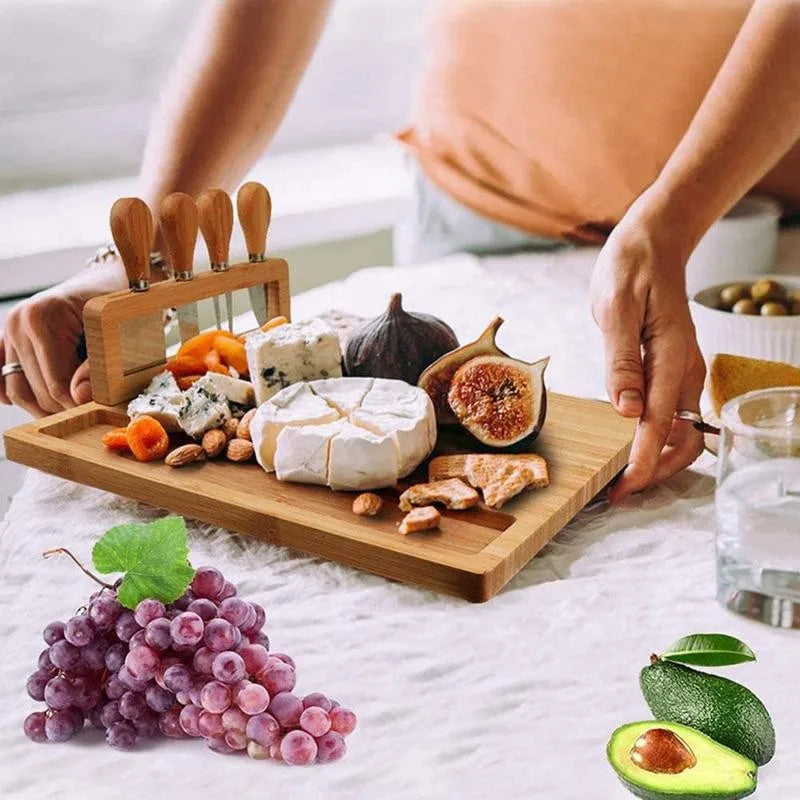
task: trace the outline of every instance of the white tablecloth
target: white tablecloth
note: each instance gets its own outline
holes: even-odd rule
[[[201,797],[362,799],[539,798],[550,800],[622,800],[628,796],[605,761],[604,745],[618,724],[649,717],[636,680],[649,655],[691,631],[718,631],[740,636],[755,649],[760,662],[722,671],[752,686],[772,711],[778,734],[778,756],[761,772],[758,797],[783,800],[800,797],[800,703],[797,692],[800,635],[745,621],[720,609],[714,599],[711,459],[707,456],[691,471],[612,510],[584,511],[490,603],[475,606],[190,522],[192,563],[219,565],[245,595],[266,605],[273,648],[291,653],[299,664],[299,691],[323,690],[357,711],[360,721],[343,762],[305,769],[212,754],[198,741],[156,740],[131,753],[115,752],[87,733],[65,745],[30,744],[21,733],[21,721],[33,706],[23,688],[42,644],[38,634],[47,621],[67,616],[85,601],[92,585],[66,560],[41,560],[42,549],[63,544],[87,560],[93,540],[115,523],[158,516],[157,510],[32,472],[14,502],[0,532],[0,797],[16,800]],[[381,311],[391,291],[402,291],[406,308],[434,312],[453,325],[463,342],[476,335],[496,313],[508,319],[499,336],[501,346],[522,357],[553,356],[547,379],[554,390],[603,397],[601,345],[588,313],[586,297],[591,251],[554,254],[483,260],[461,256],[418,267],[369,269],[295,299],[295,319],[332,307],[369,316]]]

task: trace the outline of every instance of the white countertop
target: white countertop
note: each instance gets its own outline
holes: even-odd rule
[[[23,684],[42,646],[38,631],[52,618],[68,616],[92,591],[88,582],[67,560],[41,560],[44,548],[63,544],[87,559],[93,540],[113,524],[156,516],[154,509],[32,472],[0,528],[0,797],[16,800],[196,797],[446,800],[494,797],[557,800],[622,800],[629,797],[605,761],[605,743],[616,725],[649,717],[636,680],[650,653],[693,631],[724,632],[743,638],[757,653],[759,662],[721,671],[756,690],[775,717],[779,754],[761,771],[759,797],[786,800],[800,795],[796,755],[800,747],[800,705],[795,688],[800,652],[800,635],[746,621],[722,610],[714,600],[712,460],[706,455],[695,468],[617,508],[584,511],[491,602],[475,606],[198,524],[190,524],[192,562],[218,564],[245,595],[265,604],[272,647],[292,653],[299,665],[299,691],[323,690],[356,710],[360,721],[343,762],[302,770],[211,753],[200,742],[158,740],[132,753],[118,753],[85,735],[65,745],[34,745],[22,737],[21,720],[35,704],[26,697]],[[477,334],[496,313],[507,318],[499,338],[502,347],[521,357],[552,356],[547,382],[553,390],[603,397],[601,343],[589,317],[586,294],[592,251],[478,260],[464,255],[417,267],[369,269],[294,299],[293,317],[300,318],[332,307],[369,316],[381,310],[391,292],[402,291],[406,308],[433,312],[452,324],[462,342]]]

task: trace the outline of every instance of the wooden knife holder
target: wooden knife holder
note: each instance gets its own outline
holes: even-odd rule
[[[124,290],[90,299],[84,307],[84,322],[93,398],[97,402],[107,405],[115,405],[131,399],[143,390],[155,374],[163,370],[167,359],[162,313],[166,310],[227,293],[256,286],[263,286],[268,318],[281,315],[290,320],[290,299],[288,265],[284,259],[269,258],[263,261],[234,264],[225,272],[203,271],[195,274],[191,281],[179,282],[171,279],[151,284],[146,291]],[[140,366],[132,368],[128,366],[133,354]]]

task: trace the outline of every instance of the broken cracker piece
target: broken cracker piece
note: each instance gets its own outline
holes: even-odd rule
[[[428,469],[428,478],[429,482],[439,481],[454,478],[466,478],[466,467],[467,455],[443,455],[435,457],[429,462]]]
[[[441,518],[440,512],[434,506],[421,506],[413,509],[407,513],[399,526],[399,532],[404,535],[411,533],[438,528]]]
[[[480,498],[476,491],[458,478],[453,478],[434,482],[414,485],[400,495],[399,504],[401,510],[408,511],[414,506],[422,506],[434,503],[440,503],[451,509],[460,510],[470,508],[478,504]]]
[[[507,464],[497,471],[492,480],[483,487],[484,502],[488,506],[495,509],[499,509],[509,500],[523,491],[534,479],[532,471],[526,466]]]
[[[526,468],[530,474],[530,481],[526,488],[534,489],[543,488],[549,485],[549,477],[547,463],[543,457],[537,454],[472,454],[467,456],[465,462],[465,477],[472,486],[483,489],[496,481],[501,477],[510,475],[509,469],[516,468]]]

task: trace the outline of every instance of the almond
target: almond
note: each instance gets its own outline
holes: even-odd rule
[[[165,458],[165,463],[171,467],[180,467],[205,458],[205,452],[202,446],[197,444],[186,444],[171,451]]]
[[[208,458],[213,458],[219,455],[225,448],[228,438],[222,429],[213,429],[205,432],[202,438],[202,447],[205,453]]]
[[[380,512],[383,506],[383,501],[380,496],[372,493],[364,493],[357,496],[353,502],[352,509],[356,515],[365,516],[375,516]]]
[[[238,424],[236,435],[237,438],[250,441],[251,440],[250,427],[251,422],[256,412],[256,409],[251,409],[242,417]]]
[[[235,438],[229,441],[227,445],[226,456],[229,460],[236,462],[242,462],[250,460],[254,455],[254,447],[252,443],[244,439]]]
[[[227,420],[221,429],[225,434],[227,440],[232,439],[236,437],[238,426],[240,421],[232,417],[232,419]]]

